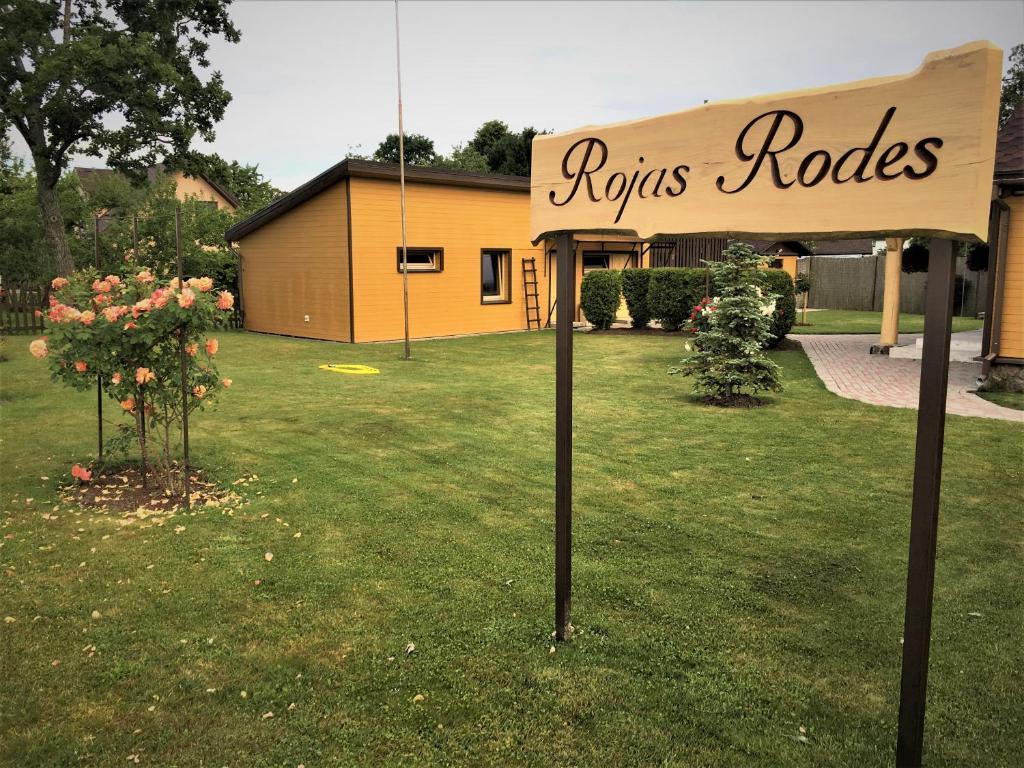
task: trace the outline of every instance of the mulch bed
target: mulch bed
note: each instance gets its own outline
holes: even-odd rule
[[[82,507],[109,513],[124,514],[140,518],[172,515],[186,508],[183,494],[165,491],[151,470],[145,485],[139,468],[130,466],[95,471],[89,482],[70,485],[63,488],[61,495],[64,501]],[[189,469],[191,507],[232,507],[244,504],[246,500],[233,490],[226,490],[207,480],[200,469]],[[175,486],[180,488],[182,483],[181,468],[176,466]]]

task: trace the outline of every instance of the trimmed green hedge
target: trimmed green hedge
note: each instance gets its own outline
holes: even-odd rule
[[[621,280],[619,270],[607,269],[598,269],[585,275],[581,284],[581,310],[587,321],[598,329],[603,330],[609,329],[614,321],[621,299]]]
[[[652,318],[648,297],[651,274],[651,269],[637,269],[633,268],[622,270],[622,291],[631,319],[632,328],[646,328]]]
[[[688,321],[693,308],[705,294],[706,278],[706,269],[690,268],[657,268],[650,270],[648,301],[650,316],[660,322],[663,330],[674,331],[684,327]]]
[[[795,287],[792,279],[786,271],[777,269],[767,269],[765,273],[764,287],[767,293],[780,296],[776,301],[776,310],[773,316],[772,332],[775,339],[770,346],[775,346],[791,331],[796,319],[796,308]]]

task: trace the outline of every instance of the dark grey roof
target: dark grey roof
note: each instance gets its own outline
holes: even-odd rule
[[[347,158],[233,226],[225,232],[225,239],[229,242],[236,241],[320,193],[342,179],[352,177],[390,179],[397,180],[399,176],[399,165]],[[528,177],[483,174],[474,172],[406,166],[405,179],[410,182],[514,191],[530,193],[530,181]]]
[[[994,176],[996,180],[1013,178],[1017,179],[1024,178],[1024,105],[1019,105],[1007,121],[999,131],[997,139]]]

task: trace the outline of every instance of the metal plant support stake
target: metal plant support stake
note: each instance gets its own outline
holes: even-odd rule
[[[103,384],[101,375],[97,374],[97,419],[98,441],[98,456],[101,461],[103,457]],[[100,269],[99,226],[99,216],[94,216],[94,223],[93,231],[94,239],[94,262],[98,273]]]
[[[146,416],[144,396],[140,388],[139,394],[140,420],[140,433],[142,441],[142,445],[145,445],[146,437]],[[138,264],[139,243],[138,232],[138,216],[133,214],[132,221],[132,230],[133,246],[132,257],[136,264]],[[144,489],[148,487],[147,465],[145,452],[141,457],[142,463],[142,483]]]
[[[181,375],[182,399],[183,480],[183,485],[186,509],[190,508],[189,446],[188,419],[188,392],[186,338],[184,324],[179,330],[179,348]],[[181,246],[181,218],[180,203],[175,208],[175,240],[177,264],[177,274],[179,285],[179,291],[184,288],[183,265]]]

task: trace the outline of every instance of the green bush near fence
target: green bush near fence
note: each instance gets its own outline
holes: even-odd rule
[[[581,285],[581,297],[580,306],[585,319],[598,329],[603,330],[610,328],[614,320],[621,301],[621,280],[619,270],[601,269],[590,272],[584,276]]]
[[[685,326],[693,308],[705,294],[706,278],[706,270],[691,268],[659,268],[650,270],[650,284],[648,294],[648,304],[651,318],[657,319],[665,331],[675,331]]]
[[[765,291],[779,297],[776,301],[776,308],[773,318],[772,332],[774,341],[768,346],[775,346],[791,331],[796,319],[796,308],[795,287],[792,279],[788,273],[783,270],[775,269],[769,269],[765,271]]]
[[[651,274],[651,269],[624,269],[622,273],[622,291],[631,319],[632,328],[646,328],[652,318],[648,297]]]

